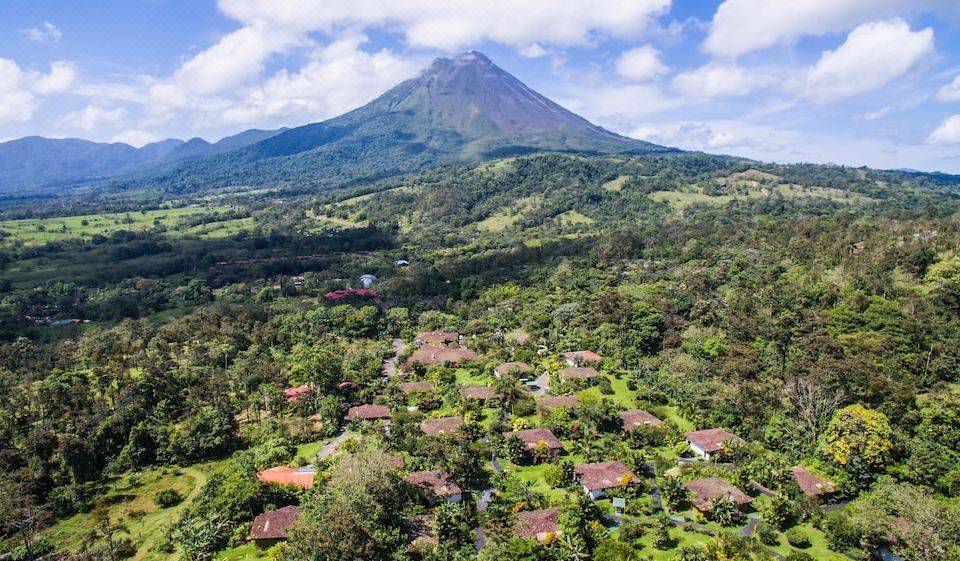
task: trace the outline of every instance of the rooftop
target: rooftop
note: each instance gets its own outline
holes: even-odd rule
[[[716,428],[684,433],[684,435],[689,442],[697,446],[704,451],[709,453],[716,452],[722,449],[724,441],[732,441],[738,443],[744,443],[742,439],[735,435],[722,429]]]
[[[420,425],[421,431],[428,435],[435,436],[448,434],[452,434],[458,432],[463,423],[462,417],[442,417],[440,418],[423,421]]]
[[[834,492],[836,488],[834,483],[828,480],[824,479],[800,466],[795,466],[790,469],[793,476],[801,490],[806,495],[814,497],[824,494],[829,494]]]
[[[294,469],[283,466],[278,466],[259,472],[256,477],[262,482],[283,485],[290,485],[305,488],[311,488],[314,482],[315,470],[311,468]]]
[[[348,419],[360,419],[364,420],[385,419],[389,419],[391,415],[389,407],[381,405],[366,404],[358,406],[352,407],[348,410],[347,415]]]
[[[662,425],[662,421],[648,412],[640,409],[622,411],[620,414],[623,424],[624,430],[631,431],[642,426],[658,426]]]
[[[425,365],[444,364],[448,363],[455,364],[477,360],[479,359],[478,355],[467,348],[456,346],[442,347],[428,344],[422,346],[412,353],[407,362],[408,365],[418,362]]]
[[[461,490],[456,484],[450,481],[447,473],[439,470],[411,472],[404,479],[414,485],[430,492],[439,497],[445,497],[460,494]]]
[[[495,398],[497,394],[494,388],[483,386],[468,386],[460,389],[460,394],[462,398],[467,400],[471,399],[478,400],[487,400]]]
[[[415,340],[428,344],[444,345],[457,342],[459,339],[459,334],[455,332],[439,331],[425,331],[416,333]]]
[[[599,375],[598,371],[591,367],[567,367],[560,370],[560,376],[563,380],[586,379],[590,379],[598,377]]]
[[[707,478],[684,482],[683,485],[691,494],[690,502],[698,509],[702,511],[708,511],[712,509],[712,501],[726,495],[737,505],[746,505],[752,502],[751,498],[736,487],[720,477]]]
[[[563,357],[568,360],[578,364],[585,363],[598,363],[604,360],[602,356],[592,351],[571,351],[563,353]]]
[[[287,506],[282,508],[265,512],[255,517],[251,526],[249,538],[255,540],[282,539],[287,539],[286,531],[297,523],[298,520],[299,510],[297,506]]]
[[[535,538],[539,541],[544,541],[548,536],[559,532],[558,523],[559,511],[555,508],[531,511],[522,511],[517,514],[517,523],[515,529],[515,534],[522,538],[531,537]]]
[[[532,367],[523,362],[506,362],[495,366],[494,371],[497,375],[502,376],[514,372],[528,372],[532,371]]]
[[[540,428],[535,428],[511,432],[504,432],[505,436],[514,436],[523,441],[528,449],[536,449],[542,441],[549,449],[555,450],[563,448],[562,442],[548,429]]]
[[[625,483],[638,480],[637,476],[620,461],[610,461],[604,462],[577,465],[574,469],[575,474],[580,483],[590,491],[608,489],[620,486]]]
[[[579,399],[575,396],[545,396],[536,399],[536,403],[538,407],[545,411],[563,407],[571,408],[579,406]]]
[[[399,384],[398,388],[402,393],[423,392],[435,392],[436,388],[433,383],[425,381],[421,381],[417,382],[408,382]]]

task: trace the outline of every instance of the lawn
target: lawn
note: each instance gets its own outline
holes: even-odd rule
[[[269,559],[265,550],[261,550],[253,544],[247,544],[232,548],[222,551],[215,557],[215,561],[264,561]]]
[[[530,489],[544,495],[552,503],[558,503],[563,501],[567,493],[565,490],[553,488],[546,482],[545,477],[546,471],[550,468],[552,464],[547,463],[522,466],[513,464],[505,460],[501,459],[501,463],[506,471],[522,482],[530,484]]]
[[[148,230],[160,224],[171,229],[180,218],[200,214],[204,214],[227,210],[226,207],[192,207],[186,207],[127,213],[76,215],[76,216],[0,221],[0,229],[10,235],[4,242],[21,241],[27,246],[37,246],[48,242],[74,238],[87,238],[97,234],[108,235],[119,230],[137,231]]]
[[[605,191],[617,192],[621,191],[624,185],[629,178],[630,180],[630,176],[625,175],[621,175],[615,179],[609,181],[605,183],[602,187]]]

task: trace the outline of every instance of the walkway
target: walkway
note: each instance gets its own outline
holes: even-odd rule
[[[397,357],[406,350],[406,346],[402,339],[396,337],[392,342],[393,355],[385,360],[383,364],[383,372],[386,377],[390,378],[398,376],[400,373],[397,367]]]
[[[550,379],[549,373],[545,372],[538,377],[534,380],[535,384],[541,389],[531,392],[535,396],[543,396],[548,394],[550,387],[549,383]]]
[[[649,479],[651,487],[651,495],[654,501],[653,505],[654,509],[653,508],[654,513],[660,512],[664,511],[662,500],[658,487],[655,470],[655,465],[652,461],[646,464],[649,474]]]
[[[362,435],[354,433],[348,431],[344,431],[325,444],[320,450],[317,455],[317,458],[321,460],[328,458],[337,452],[342,444],[348,439],[353,438],[360,440]]]
[[[754,532],[756,528],[760,521],[759,517],[750,517],[747,526],[740,530],[739,534],[742,536],[751,536]]]

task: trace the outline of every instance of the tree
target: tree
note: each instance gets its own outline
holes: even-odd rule
[[[709,515],[712,520],[723,526],[730,526],[736,523],[740,518],[740,512],[737,506],[729,496],[724,495],[720,497],[716,498],[711,501],[711,507]]]
[[[679,478],[672,476],[666,475],[659,478],[659,488],[661,496],[668,507],[672,510],[678,509],[688,498],[688,491],[683,485]]]
[[[858,404],[846,407],[836,412],[821,440],[819,448],[820,454],[828,460],[841,467],[845,467],[855,460],[859,460],[871,468],[877,471],[890,461],[893,448],[891,427],[886,415]]]
[[[637,561],[639,557],[638,553],[633,546],[617,539],[610,538],[599,543],[593,553],[593,561]]]
[[[784,393],[793,409],[794,415],[804,428],[812,445],[816,444],[820,430],[844,399],[842,392],[828,391],[810,379],[804,378],[794,378],[785,385]]]
[[[669,531],[671,524],[666,515],[662,514],[656,518],[653,525],[653,537],[652,542],[654,547],[659,550],[664,550],[669,549],[674,544]]]

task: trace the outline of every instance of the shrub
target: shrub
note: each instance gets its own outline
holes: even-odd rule
[[[646,531],[645,525],[636,520],[628,519],[623,521],[620,527],[620,538],[625,541],[630,542],[636,541],[642,538]]]
[[[122,537],[115,541],[113,547],[113,556],[117,559],[126,559],[134,556],[137,552],[137,548],[130,537]]]
[[[167,508],[172,507],[180,503],[183,499],[179,492],[174,489],[161,489],[154,497],[154,503],[161,508]]]
[[[802,551],[794,550],[785,556],[785,561],[814,561],[814,559],[809,553]]]
[[[55,551],[55,547],[42,536],[34,539],[31,544],[31,551],[34,556],[32,557],[29,555],[25,546],[21,545],[12,550],[7,554],[7,558],[11,561],[31,561],[42,556],[50,554]]]
[[[765,522],[762,522],[757,525],[755,532],[758,539],[765,545],[770,546],[776,546],[779,542],[779,535],[776,529],[772,525]]]
[[[792,547],[805,548],[810,546],[809,536],[798,527],[794,527],[785,532],[785,536]]]

